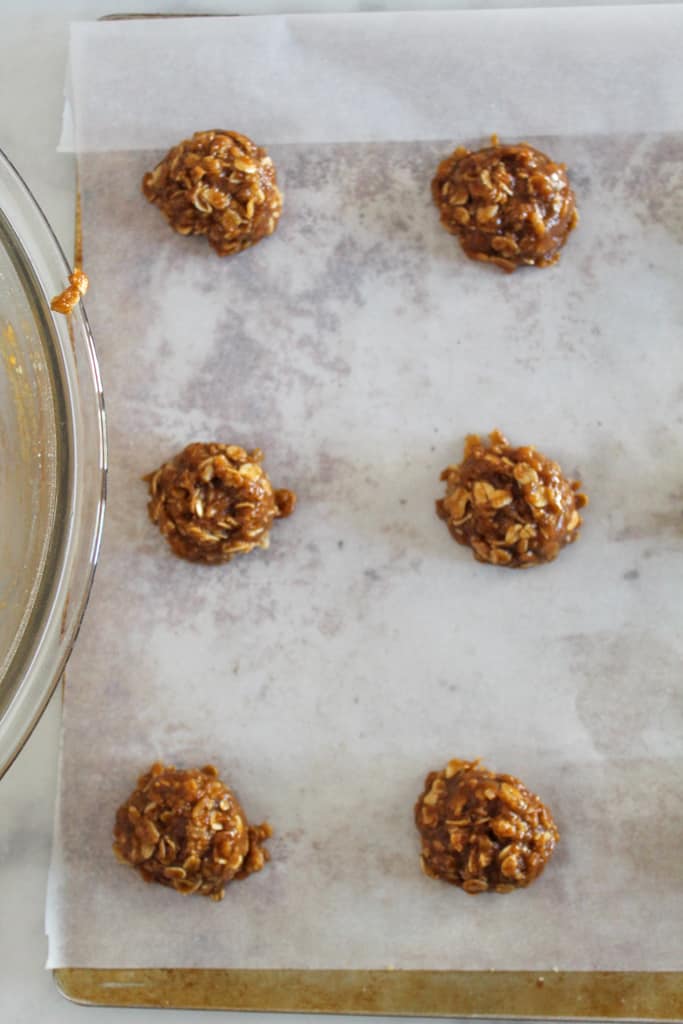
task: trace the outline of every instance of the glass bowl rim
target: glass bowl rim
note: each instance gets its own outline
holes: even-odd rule
[[[22,643],[9,661],[16,687],[5,707],[0,707],[0,779],[26,744],[64,672],[83,618],[93,582],[101,542],[106,499],[107,459],[106,419],[99,366],[92,335],[82,302],[66,317],[50,312],[49,299],[64,288],[72,268],[33,194],[7,156],[0,150],[0,237],[21,278],[25,296],[40,325],[38,331],[44,351],[49,352],[59,370],[51,382],[64,409],[63,440],[64,479],[55,519],[61,516],[59,538],[52,553],[52,573],[41,582],[40,599],[27,641]]]

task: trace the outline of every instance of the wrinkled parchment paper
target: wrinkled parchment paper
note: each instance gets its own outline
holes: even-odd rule
[[[666,60],[683,17],[679,7],[349,18],[235,19],[74,27],[72,73],[82,189],[85,266],[92,282],[87,303],[102,366],[110,429],[109,504],[100,567],[66,687],[59,805],[48,904],[49,966],[475,969],[680,969],[682,729],[680,591],[683,565],[682,134],[678,61]],[[262,874],[229,888],[221,905],[144,884],[110,854],[113,815],[140,772],[157,757],[182,766],[216,762],[254,820],[273,823],[272,862]],[[435,164],[457,142],[481,143],[493,129],[506,139],[521,135],[568,163],[582,217],[556,268],[508,275],[467,261],[438,221],[428,190]],[[498,426],[516,443],[535,443],[583,481],[591,500],[580,541],[549,566],[518,573],[476,564],[433,514],[441,468],[460,457],[464,435]],[[412,810],[425,773],[453,756],[480,756],[492,768],[517,774],[552,807],[563,838],[544,876],[525,893],[475,898],[421,876]],[[297,513],[274,527],[271,548],[216,569],[177,561],[147,519],[143,474],[197,438],[262,446],[273,482],[299,492]],[[193,130],[221,125],[246,131],[271,149],[286,198],[281,225],[273,237],[235,259],[219,260],[202,240],[177,237],[139,193],[140,178],[166,147]],[[549,65],[543,87],[515,63],[532,32],[532,57]],[[566,69],[586,52],[581,89]],[[619,90],[598,90],[612,74]],[[169,94],[169,68],[181,85]]]

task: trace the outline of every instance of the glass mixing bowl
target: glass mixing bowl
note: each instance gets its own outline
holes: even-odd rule
[[[97,559],[104,514],[106,470],[106,433],[100,377],[88,322],[80,304],[68,318],[50,312],[49,300],[66,286],[69,266],[42,212],[12,165],[0,151],[0,776],[6,771],[32,731],[63,672],[83,616]]]

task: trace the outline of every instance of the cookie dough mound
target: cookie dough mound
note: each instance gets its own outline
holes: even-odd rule
[[[512,448],[503,433],[493,431],[488,445],[476,435],[469,435],[466,440],[463,460],[460,464],[448,466],[440,476],[446,483],[446,496],[436,503],[437,514],[446,522],[453,538],[460,544],[469,546],[478,561],[514,568],[523,568],[554,560],[562,548],[577,539],[582,521],[579,510],[587,504],[588,498],[579,491],[581,484],[564,477],[559,466],[531,446]]]
[[[146,477],[151,497],[148,506],[150,518],[157,525],[176,555],[189,560],[207,563],[227,563],[234,555],[248,553],[256,547],[269,547],[269,533],[273,520],[291,515],[297,496],[290,490],[275,490],[261,464],[264,455],[259,448],[249,452],[239,446],[197,442],[189,445],[171,460]]]
[[[498,145],[495,135],[491,146],[473,153],[461,146],[440,164],[432,183],[432,193],[444,227],[459,238],[466,255],[472,259],[493,263],[509,273],[522,265],[548,266],[556,262],[569,234],[578,222],[574,193],[570,187],[565,167],[526,143],[515,145]]]
[[[255,244],[275,230],[282,208],[282,196],[277,186],[275,167],[266,150],[254,144],[248,137],[232,131],[211,130],[197,133],[173,147],[154,169],[143,176],[142,191],[146,198],[160,209],[172,227],[182,235],[206,235],[211,246],[221,256],[235,254]]]
[[[217,769],[209,764],[201,769],[180,770],[157,762],[139,778],[136,789],[116,813],[113,850],[120,861],[134,867],[146,881],[168,886],[183,894],[199,893],[221,901],[225,885],[262,869],[270,854],[260,844],[272,834],[269,824],[251,827],[236,797],[218,777]]]
[[[444,770],[430,773],[425,780],[425,788],[415,807],[415,821],[422,840],[421,866],[427,876],[448,882],[471,894],[489,891],[504,893],[528,886],[541,874],[559,839],[559,834],[548,808],[516,778],[510,775],[493,773],[480,766],[479,761],[455,760],[450,761]]]

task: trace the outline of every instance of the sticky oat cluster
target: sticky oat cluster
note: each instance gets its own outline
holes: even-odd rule
[[[144,175],[141,189],[146,198],[160,209],[171,226],[182,235],[205,235],[213,249],[221,256],[232,255],[252,246],[275,230],[282,208],[282,196],[277,186],[276,172],[272,160],[265,150],[246,136],[233,131],[214,130],[198,132],[173,147],[151,172]]]
[[[446,484],[446,496],[436,503],[437,513],[446,523],[453,538],[460,544],[470,546],[476,560],[502,566],[522,568],[554,560],[562,548],[577,539],[582,521],[579,510],[587,504],[587,498],[580,490],[580,482],[566,479],[558,465],[531,446],[513,448],[502,433],[493,430],[488,444],[475,435],[467,436],[462,463],[447,466],[441,475]]]
[[[421,866],[426,875],[456,885],[470,894],[492,891],[504,893],[528,886],[543,870],[559,839],[559,834],[549,809],[514,776],[493,773],[474,761],[453,759],[442,770],[429,773],[422,793],[415,807],[415,821],[421,837]]]
[[[223,898],[225,884],[261,870],[270,855],[261,845],[272,833],[270,825],[250,826],[239,802],[231,790],[219,779],[217,770],[212,764],[199,769],[181,770],[155,762],[139,779],[136,788],[117,811],[114,829],[114,852],[119,860],[136,868],[145,881],[159,883],[186,895],[196,893],[218,900]]]
[[[492,146],[473,152],[460,146],[439,165],[432,183],[432,194],[444,228],[459,237],[464,253],[473,259],[494,264],[509,272],[523,265],[550,266],[559,259],[560,250],[578,221],[574,194],[569,185],[565,167],[528,144],[499,145],[494,135]]]
[[[150,497],[148,508],[150,517],[162,532],[175,554],[188,560],[209,563],[228,562],[236,555],[268,547],[270,529],[274,519],[288,517],[294,509],[297,496],[287,489],[274,490],[262,465],[263,453],[259,448],[249,452],[237,445],[197,442],[189,445],[173,458],[145,478],[149,485]]]

